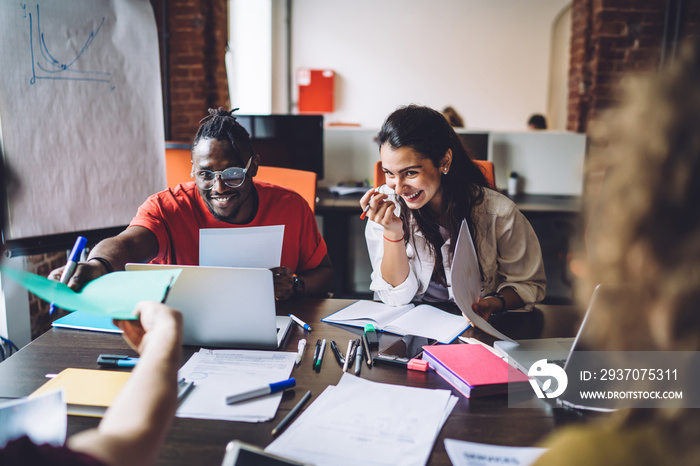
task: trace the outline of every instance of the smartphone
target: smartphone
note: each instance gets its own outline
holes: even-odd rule
[[[226,453],[221,466],[311,466],[311,465],[282,457],[268,453],[258,447],[236,440],[229,442],[226,448]]]
[[[374,357],[374,360],[383,363],[391,364],[406,367],[411,359],[418,357],[422,354],[423,346],[436,344],[436,340],[414,335],[406,335],[392,344],[388,347],[379,351],[378,355]]]

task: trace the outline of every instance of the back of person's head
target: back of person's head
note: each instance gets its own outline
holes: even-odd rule
[[[246,129],[238,123],[236,118],[233,114],[238,108],[228,111],[220,107],[217,109],[208,109],[209,114],[200,121],[200,126],[196,134],[192,144],[193,150],[202,139],[212,139],[228,141],[232,148],[234,156],[244,165],[253,154],[254,154],[250,140],[250,136]]]
[[[543,115],[539,114],[534,114],[529,117],[528,123],[528,127],[532,129],[543,129],[541,130],[547,129],[547,124],[546,119]]]
[[[594,283],[624,284],[628,291],[610,308],[607,322],[600,322],[600,340],[617,342],[620,349],[677,350],[700,350],[700,217],[700,59],[700,41],[685,44],[676,60],[661,73],[628,83],[621,108],[591,130],[594,141],[593,159],[608,165],[600,211],[591,227],[591,278]]]
[[[452,106],[448,106],[443,109],[442,113],[452,127],[457,127],[462,128],[465,126],[462,118],[456,110]]]

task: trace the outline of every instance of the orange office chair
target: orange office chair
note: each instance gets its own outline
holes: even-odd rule
[[[181,183],[192,181],[190,176],[192,168],[191,159],[191,145],[188,143],[183,143],[166,141],[165,146],[165,159],[167,186],[174,187]]]
[[[493,163],[489,161],[478,160],[474,160],[474,163],[477,164],[484,174],[490,188],[495,189],[495,172]],[[386,183],[384,171],[382,169],[381,161],[376,161],[374,169],[374,187],[376,188]]]
[[[287,168],[264,166],[259,166],[256,179],[276,185],[281,186],[294,191],[301,195],[308,203],[312,211],[315,212],[317,176],[315,172]]]

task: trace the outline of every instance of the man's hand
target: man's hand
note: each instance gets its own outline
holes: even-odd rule
[[[273,271],[274,283],[275,299],[282,301],[288,299],[292,296],[294,291],[293,288],[294,281],[293,276],[293,272],[290,268],[284,267],[276,267],[271,269],[272,273]]]
[[[107,273],[107,269],[98,261],[95,260],[91,261],[78,263],[74,273],[68,282],[67,285],[76,292],[81,290],[87,283]],[[52,271],[47,277],[52,280],[60,281],[65,265]]]

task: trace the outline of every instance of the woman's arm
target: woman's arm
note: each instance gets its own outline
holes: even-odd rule
[[[140,321],[114,321],[123,330],[125,337],[140,354],[139,361],[131,376],[108,410],[97,428],[71,436],[67,444],[71,449],[89,454],[111,465],[139,466],[153,464],[171,426],[177,406],[177,372],[181,362],[182,315],[164,304],[152,302],[141,302],[137,307],[140,317]]]

